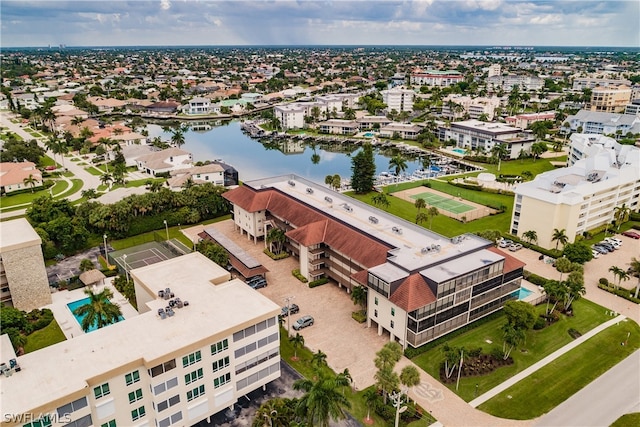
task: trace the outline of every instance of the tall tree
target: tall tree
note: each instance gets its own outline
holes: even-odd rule
[[[439,211],[436,207],[432,206],[427,210],[427,213],[426,213],[430,220],[429,229],[432,229],[432,224],[433,218],[439,215]]]
[[[389,161],[389,169],[394,171],[394,172],[396,176],[397,177],[407,169],[407,163],[405,159],[401,156],[399,155],[394,155]]]
[[[277,227],[269,229],[266,240],[274,254],[279,255],[282,251],[283,246],[286,240],[286,236],[284,230]]]
[[[32,193],[34,192],[34,188],[38,181],[36,178],[34,178],[33,174],[29,174],[29,176],[23,179],[23,184],[24,182],[25,186],[29,186],[31,187],[31,191]]]
[[[407,365],[402,369],[399,377],[400,383],[407,387],[407,389],[414,387],[420,384],[420,374],[418,370],[415,366],[411,365]]]
[[[327,365],[326,358],[327,360],[327,355],[320,350],[317,350],[317,352],[312,354],[312,357],[311,362],[316,368],[320,368]]]
[[[426,207],[426,203],[425,199],[421,198],[417,198],[414,203],[414,205],[418,211],[419,213],[420,211],[420,210]]]
[[[298,347],[303,347],[305,342],[304,337],[304,336],[298,333],[296,333],[296,335],[292,337],[288,338],[291,343],[294,349],[294,355],[293,360],[298,360],[297,355],[297,351]]]
[[[381,192],[382,193],[375,193],[371,198],[372,203],[376,206],[377,206],[381,207],[385,209],[389,207],[390,203],[385,193]]]
[[[629,276],[627,272],[623,269],[617,266],[612,266],[607,270],[610,272],[614,275],[616,285],[617,290],[620,286],[622,281],[625,281],[629,279]]]
[[[637,283],[635,293],[633,297],[638,298],[639,293],[640,289],[640,260],[634,257],[633,257],[630,263],[630,274],[636,277],[637,277]]]
[[[372,145],[368,142],[363,145],[361,150],[352,158],[352,187],[356,193],[361,194],[369,192],[373,189],[375,179],[374,178],[376,170]]]
[[[559,281],[562,282],[562,278],[564,273],[568,273],[572,271],[573,265],[572,267],[572,263],[568,258],[564,257],[560,257],[562,258],[558,258],[555,262],[555,266],[556,268],[560,273],[560,277]]]
[[[530,243],[536,243],[538,239],[537,234],[538,233],[534,230],[529,230],[523,233],[523,237]]]
[[[84,293],[88,296],[89,301],[85,304],[75,309],[74,314],[78,316],[84,316],[81,325],[82,329],[87,332],[94,326],[99,329],[115,322],[119,319],[122,314],[120,308],[117,304],[109,302],[113,295],[112,291],[108,288],[104,288],[101,292],[95,293],[90,289],[85,289]]]
[[[631,208],[627,207],[625,203],[624,203],[620,206],[616,206],[614,209],[614,220],[618,230],[620,229],[620,225],[625,222],[629,220],[630,212],[631,214]]]
[[[555,241],[556,243],[555,249],[557,250],[559,244],[566,245],[569,239],[568,238],[564,229],[558,230],[560,229],[554,229],[553,232],[551,242]]]
[[[366,310],[367,304],[367,288],[364,286],[353,286],[351,294],[351,298],[354,304],[360,306],[362,310]]]
[[[330,420],[337,420],[345,418],[344,410],[350,408],[350,404],[347,398],[338,390],[340,386],[336,383],[336,376],[324,370],[319,370],[315,372],[317,380],[301,379],[294,382],[293,389],[305,392],[298,402],[298,413],[302,415],[307,421],[309,425],[323,427],[329,427]]]

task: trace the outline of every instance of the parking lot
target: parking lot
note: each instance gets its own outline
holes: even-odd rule
[[[285,328],[306,314],[314,317],[314,325],[300,330],[305,339],[305,346],[314,351],[320,350],[326,354],[329,365],[336,373],[348,368],[357,389],[362,389],[374,384],[374,375],[376,371],[373,361],[376,353],[389,339],[388,335],[377,336],[377,328],[366,328],[366,324],[360,324],[352,319],[351,313],[358,309],[351,300],[345,289],[341,289],[331,282],[312,289],[291,275],[292,270],[298,268],[298,261],[293,258],[274,261],[263,253],[264,242],[255,243],[234,231],[232,219],[206,226],[216,228],[266,267],[270,271],[265,275],[269,286],[256,290],[282,306],[286,306],[286,298],[292,297],[290,301],[300,306],[300,311],[286,319]],[[201,226],[182,230],[190,236],[194,236],[203,230]],[[295,336],[295,331],[291,327],[291,333]]]

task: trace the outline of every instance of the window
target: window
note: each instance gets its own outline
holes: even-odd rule
[[[176,395],[166,400],[159,403],[158,402],[157,408],[158,412],[160,412],[179,403],[180,403],[180,395]]]
[[[378,305],[379,301],[378,302],[378,297],[375,297],[374,300],[375,305]]]
[[[35,420],[29,423],[23,425],[23,427],[50,427],[52,426],[52,422],[49,415],[45,415],[37,420]]]
[[[170,360],[164,363],[151,368],[150,373],[151,376],[154,377],[160,375],[173,369],[176,368],[176,363],[175,359]]]
[[[143,406],[140,407],[131,411],[131,413],[132,421],[135,421],[145,416],[146,414],[145,407]]]
[[[139,371],[137,370],[125,375],[126,385],[128,386],[132,384],[140,381],[140,378]]]
[[[94,394],[96,399],[106,396],[110,394],[109,385],[110,384],[106,383],[94,388]]]
[[[392,319],[390,322],[390,326],[393,330],[394,326],[394,322]]]
[[[133,392],[128,393],[129,402],[130,404],[135,402],[141,400],[143,396],[142,395],[142,389],[138,389]]]
[[[156,396],[157,395],[178,385],[178,378],[174,377],[153,387],[153,392]]]
[[[376,308],[374,311],[374,317],[378,317],[378,312]]]
[[[221,341],[214,344],[211,344],[211,355],[213,355],[222,351],[224,351],[229,348],[229,342],[226,338]]]
[[[101,427],[116,427],[116,422],[115,420],[111,420],[106,423],[101,424]]]
[[[187,401],[191,401],[205,394],[205,387],[204,385],[200,385],[192,390],[187,392]]]
[[[159,421],[158,424],[159,427],[169,427],[176,424],[181,420],[182,420],[182,413],[180,410],[179,412],[170,416],[165,419]]]
[[[66,415],[83,408],[87,406],[88,404],[86,397],[82,397],[70,403],[57,408],[57,413],[59,417],[63,417]]]
[[[214,388],[218,388],[230,382],[230,373],[228,373],[226,374],[214,379]]]
[[[201,353],[199,350],[186,356],[182,357],[183,368],[185,368],[201,360]]]
[[[392,306],[391,311],[391,315],[394,316],[395,316],[395,310]]]
[[[203,378],[203,370],[204,369],[201,368],[197,369],[197,370],[185,375],[185,384],[187,385],[193,382]]]
[[[229,366],[230,362],[229,357],[227,356],[217,361],[213,362],[213,372],[215,372],[228,366]]]

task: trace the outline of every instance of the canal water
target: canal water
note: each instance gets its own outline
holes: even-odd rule
[[[292,173],[322,184],[326,176],[338,174],[343,178],[350,178],[352,174],[351,167],[351,156],[356,154],[360,147],[353,145],[345,147],[335,144],[330,146],[317,144],[313,146],[298,140],[293,140],[263,145],[260,141],[252,139],[241,131],[240,121],[229,121],[208,129],[209,125],[193,126],[199,130],[189,129],[185,134],[185,143],[181,148],[192,153],[194,161],[200,161],[220,159],[238,169],[240,180],[245,181]],[[389,161],[393,153],[389,150],[382,151],[374,149],[376,169],[376,175],[389,170]],[[147,127],[150,139],[160,135],[163,141],[170,141],[171,133],[163,131],[161,126],[151,123]],[[410,174],[423,167],[422,160],[417,158],[412,159],[405,157],[407,161],[407,169],[405,173]]]

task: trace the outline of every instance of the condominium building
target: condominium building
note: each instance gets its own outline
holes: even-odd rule
[[[410,74],[410,83],[413,85],[420,85],[444,87],[451,86],[460,82],[464,81],[464,77],[460,72],[453,70],[427,70],[423,72],[421,71]]]
[[[590,105],[589,109],[594,112],[621,113],[625,110],[626,105],[631,101],[631,88],[625,85],[618,85],[620,86],[597,87],[592,90]]]
[[[276,227],[286,231],[285,248],[298,259],[300,273],[309,280],[327,277],[349,292],[355,286],[366,286],[368,290],[367,326],[377,327],[379,335],[385,333],[404,346],[416,347],[500,309],[505,302],[515,298],[514,292],[519,288],[524,264],[496,249],[491,242],[471,234],[448,238],[295,175],[289,175],[247,182],[223,194],[232,203],[235,230],[255,241],[264,240],[270,229]]]
[[[600,78],[582,77],[578,77],[573,80],[573,84],[572,89],[576,91],[581,91],[584,89],[593,89],[598,87],[603,88],[612,86],[616,87],[620,85],[625,85],[630,86],[631,82],[627,80],[615,79]]]
[[[7,425],[48,426],[136,426],[190,426],[234,405],[237,400],[280,376],[279,333],[277,316],[281,308],[236,278],[230,281],[230,273],[195,251],[190,254],[130,271],[135,284],[139,315],[16,358],[21,371],[1,378],[3,423]],[[2,358],[12,357],[3,346]]]
[[[574,242],[576,236],[585,232],[613,221],[616,208],[624,205],[634,211],[638,212],[640,197],[640,149],[632,146],[616,144],[609,148],[606,143],[592,145],[585,150],[587,157],[575,161],[572,166],[554,170],[538,175],[534,180],[517,185],[515,189],[515,198],[511,224],[511,233],[521,237],[529,230],[537,232],[537,244],[546,248],[552,248],[557,245],[552,239],[554,229],[564,230],[570,242]],[[575,140],[574,145],[586,145],[584,141]]]
[[[617,143],[615,139],[599,134],[575,133],[570,136],[569,153],[568,152],[567,166],[572,166],[579,160],[586,158],[607,150],[613,150],[618,151],[627,149]],[[628,149],[632,149],[630,145]]]
[[[508,92],[512,90],[515,85],[520,91],[532,91],[540,90],[544,85],[544,80],[536,76],[513,74],[507,75],[497,75],[487,78],[487,86],[496,89],[501,88],[503,91]]]
[[[453,122],[448,125],[443,125],[438,128],[437,134],[439,139],[444,142],[452,140],[456,142],[457,147],[466,149],[472,151],[490,153],[497,144],[504,144],[508,152],[507,156],[512,159],[518,158],[521,152],[529,152],[532,144],[535,143],[535,137],[530,133],[525,133],[521,129],[509,126],[502,123],[488,122],[483,122],[476,120],[467,120],[459,122]]]
[[[633,99],[630,103],[625,106],[625,109],[624,114],[627,115],[633,115],[640,116],[640,99]]]
[[[495,116],[495,109],[501,105],[500,98],[496,97],[486,98],[488,97],[481,97],[473,98],[469,96],[455,95],[449,95],[443,99],[442,111],[442,115],[454,119],[460,118],[466,116],[471,119],[479,119],[485,116],[487,121],[492,121]],[[461,106],[463,108],[456,108],[454,104]]]
[[[634,115],[626,114],[595,112],[585,110],[581,110],[574,115],[568,116],[565,121],[569,123],[572,132],[595,134],[615,135],[616,138],[626,136],[629,132],[633,134],[640,133],[640,117]]]
[[[507,124],[511,125],[517,128],[526,129],[532,124],[539,121],[555,121],[555,113],[552,111],[549,112],[531,113],[524,114],[520,114],[513,116],[507,117],[506,120]]]
[[[490,77],[497,76],[501,75],[502,69],[501,65],[499,64],[493,64],[489,66],[487,71],[488,73],[487,77]]]
[[[395,87],[391,89],[381,91],[383,101],[387,106],[386,110],[389,111],[395,110],[397,112],[401,112],[405,111],[409,112],[413,111],[413,102],[415,94],[413,90],[406,89],[402,87]]]
[[[41,246],[41,238],[26,219],[21,218],[3,222],[0,226],[0,302],[27,312],[51,303],[51,294]]]

